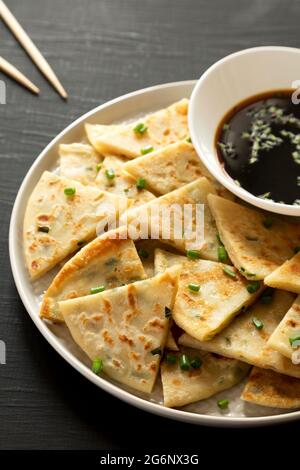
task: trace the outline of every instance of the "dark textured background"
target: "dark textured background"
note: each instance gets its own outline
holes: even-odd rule
[[[67,0],[7,0],[7,3],[54,68],[71,97],[66,104],[56,94],[39,73],[4,25],[0,23],[0,53],[23,71],[41,88],[41,97],[35,98],[7,78],[7,105],[0,108],[0,337],[7,345],[7,365],[0,367],[0,449],[70,449],[131,448],[140,449],[143,444],[149,447],[162,449],[197,446],[201,453],[207,442],[234,443],[241,436],[251,447],[259,444],[265,433],[272,434],[273,443],[282,436],[299,430],[299,424],[252,431],[242,431],[202,428],[173,422],[147,414],[119,401],[96,388],[65,363],[42,338],[29,318],[18,296],[10,271],[7,242],[10,215],[18,187],[35,158],[54,136],[77,117],[106,100],[143,87],[166,82],[196,78],[212,63],[228,53],[251,46],[279,44],[300,47],[299,21],[300,17],[300,2],[295,0]]]

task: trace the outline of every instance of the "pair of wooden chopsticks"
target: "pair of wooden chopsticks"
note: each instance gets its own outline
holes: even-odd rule
[[[35,64],[48,80],[60,95],[62,98],[67,99],[67,93],[58,79],[53,70],[32,41],[14,16],[7,7],[2,0],[0,0],[0,16],[12,32]],[[0,70],[8,75],[27,88],[34,93],[38,94],[40,89],[35,85],[15,67],[4,59],[5,58],[0,57]]]

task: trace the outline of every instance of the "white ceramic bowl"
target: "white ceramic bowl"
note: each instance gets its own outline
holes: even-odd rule
[[[202,161],[215,178],[234,194],[251,204],[266,210],[287,215],[300,216],[300,206],[282,204],[259,198],[237,185],[224,169],[218,158],[215,146],[215,134],[220,121],[231,108],[245,99],[257,94],[274,90],[296,88],[292,84],[298,80],[296,87],[300,87],[300,49],[274,46],[246,49],[230,55],[213,64],[199,79],[192,93],[189,111],[189,122],[190,134],[194,145]]]

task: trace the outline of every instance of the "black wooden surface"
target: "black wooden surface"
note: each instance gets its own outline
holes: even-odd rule
[[[231,52],[251,46],[279,44],[300,47],[299,21],[300,17],[300,3],[296,0],[78,0],[5,0],[54,68],[71,96],[67,103],[62,101],[39,73],[4,25],[0,23],[0,53],[27,74],[42,89],[41,97],[35,98],[7,78],[7,104],[0,106],[0,337],[7,344],[7,365],[0,365],[0,449],[118,449],[125,448],[140,449],[144,445],[154,449],[162,449],[197,446],[200,452],[208,441],[235,441],[239,435],[247,442],[254,434],[256,443],[267,430],[241,431],[203,428],[174,422],[146,414],[123,403],[96,388],[65,363],[51,348],[41,336],[29,318],[18,296],[10,271],[7,240],[10,215],[17,190],[24,176],[39,153],[54,136],[78,116],[106,100],[143,87],[173,81],[196,78],[214,61]],[[273,428],[273,439],[300,430],[297,424]]]

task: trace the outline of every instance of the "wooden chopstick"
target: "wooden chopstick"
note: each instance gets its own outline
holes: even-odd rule
[[[67,99],[67,93],[58,79],[53,70],[24,30],[20,24],[4,3],[2,0],[0,0],[0,15],[17,39],[31,58],[34,63],[45,76],[62,98]]]
[[[15,67],[4,59],[4,58],[0,56],[0,71],[3,72],[28,89],[34,93],[38,95],[40,91],[38,87],[34,84],[22,73]]]

